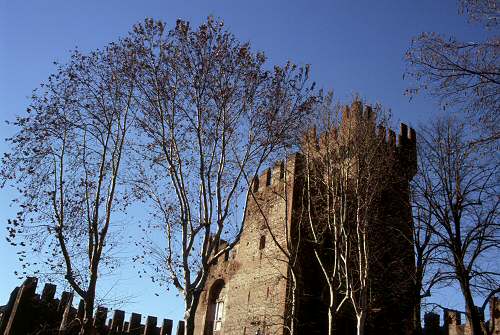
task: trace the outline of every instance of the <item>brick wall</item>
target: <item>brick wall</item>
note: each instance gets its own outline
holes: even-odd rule
[[[21,286],[14,289],[8,302],[3,308],[0,314],[0,334],[7,335],[30,334],[77,334],[84,315],[84,305],[81,299],[76,309],[73,305],[73,292],[63,292],[60,298],[54,298],[56,291],[56,284],[46,283],[41,294],[36,294],[38,279],[32,277],[26,279]],[[126,320],[124,311],[116,309],[112,312],[112,317],[108,319],[108,307],[98,306],[95,317],[94,324],[98,335],[119,334],[152,335],[173,335],[173,321],[169,319],[163,319],[161,324],[158,324],[158,318],[154,316],[147,316],[145,324],[141,322],[141,313],[131,313],[130,318]],[[179,321],[177,329],[177,335],[183,334],[184,321]]]

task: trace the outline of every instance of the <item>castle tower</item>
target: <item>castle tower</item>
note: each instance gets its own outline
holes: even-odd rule
[[[293,322],[298,334],[323,334],[327,325],[327,299],[321,272],[314,259],[311,246],[304,240],[301,245],[293,274],[297,284],[295,305],[291,305],[292,276],[288,251],[297,245],[297,239],[306,236],[299,224],[303,212],[304,174],[304,157],[297,154],[267,170],[252,183],[253,194],[247,203],[244,227],[240,240],[231,253],[221,260],[211,271],[196,313],[196,335],[213,334],[221,335],[288,334],[287,329],[291,324],[290,314],[291,308],[295,308],[297,317]],[[416,150],[415,131],[402,124],[398,138],[392,130],[376,129],[371,109],[355,102],[350,108],[346,107],[339,133],[347,124],[364,120],[373,120],[373,134],[386,142],[382,154],[394,155],[396,163],[392,170],[395,179],[391,187],[377,204],[377,236],[371,237],[370,247],[382,250],[370,264],[374,276],[370,278],[370,296],[377,310],[370,314],[368,331],[373,334],[385,330],[392,334],[407,334],[412,328],[413,281],[411,276],[414,266],[412,240],[412,220],[409,202],[409,182],[416,171]],[[349,306],[338,321],[338,334],[352,334],[355,323],[349,316]],[[319,151],[325,142],[325,136],[336,136],[336,134],[323,134],[318,138],[313,130],[308,136],[316,138]]]

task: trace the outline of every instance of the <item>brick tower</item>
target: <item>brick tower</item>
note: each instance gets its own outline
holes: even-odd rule
[[[298,238],[304,238],[298,223],[303,212],[303,182],[304,158],[298,153],[276,164],[252,182],[253,195],[248,201],[243,232],[237,246],[212,269],[207,282],[196,313],[196,335],[212,334],[221,335],[287,334],[291,323],[291,276],[289,247],[293,248]],[[387,152],[396,156],[395,174],[399,176],[390,192],[386,192],[379,204],[378,234],[370,243],[370,247],[384,249],[370,265],[375,276],[370,278],[370,296],[377,309],[369,316],[367,332],[374,333],[388,331],[392,334],[405,334],[411,332],[413,312],[412,308],[413,284],[410,279],[413,268],[412,229],[411,212],[409,204],[409,182],[416,171],[415,131],[402,124],[400,133],[396,142],[396,135],[392,130],[379,129],[376,136],[382,136],[386,142]],[[324,293],[324,282],[306,239],[302,242],[298,257],[293,260],[297,265],[295,295],[297,299],[294,305],[297,317],[293,324],[297,334],[324,334],[327,326],[326,297]],[[370,117],[371,109],[355,102],[351,107],[345,109],[343,122],[354,122],[357,117]],[[354,324],[348,305],[338,322],[338,334],[355,334]]]

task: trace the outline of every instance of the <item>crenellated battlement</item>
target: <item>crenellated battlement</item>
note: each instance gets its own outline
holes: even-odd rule
[[[363,106],[360,101],[356,101],[350,106],[344,106],[342,113],[342,119],[338,128],[334,128],[330,130],[323,132],[318,136],[315,126],[309,129],[303,138],[303,146],[314,151],[320,151],[325,148],[334,145],[344,145],[340,143],[349,143],[355,134],[351,133],[354,125],[365,121],[363,129],[372,133],[373,137],[380,139],[380,143],[385,144],[385,149],[381,145],[381,150],[385,150],[388,154],[394,153],[398,162],[398,167],[403,175],[410,179],[415,175],[417,167],[416,138],[416,134],[415,130],[404,123],[400,124],[399,133],[382,125],[376,125],[376,117],[371,106]]]
[[[272,168],[267,169],[259,176],[255,178],[252,183],[252,191],[255,193],[260,192],[264,190],[269,188],[269,187],[277,185],[283,182],[285,177],[285,172],[286,162],[289,159],[285,160],[280,160],[275,163]]]
[[[448,309],[443,309],[443,326],[440,325],[440,316],[434,312],[426,313],[424,319],[424,335],[472,335],[472,330],[468,322],[466,317],[464,317],[465,322],[462,322],[462,315],[460,315],[465,313],[456,310]],[[490,320],[484,323],[486,328],[490,330],[491,334],[500,334],[500,299],[498,296],[494,296],[489,299],[490,315]]]
[[[373,124],[372,130],[375,137],[381,139],[386,145],[388,152],[395,153],[399,163],[398,167],[403,175],[410,179],[415,175],[417,167],[416,142],[416,130],[401,122],[398,134],[392,129],[380,125],[376,126],[375,114],[371,106],[363,106],[360,101],[356,101],[350,106],[345,106],[342,112],[342,121],[338,129],[323,132],[318,135],[315,127],[310,128],[303,137],[302,143],[312,143],[316,150],[338,143],[338,134],[344,132],[348,131],[348,126],[355,122],[369,122]],[[267,169],[252,181],[252,192],[257,193],[266,190],[273,186],[277,185],[283,181],[288,162],[296,156],[293,155],[285,160],[280,160],[275,163],[272,168]]]
[[[372,128],[374,133],[377,137],[382,138],[387,145],[399,148],[409,148],[411,149],[416,147],[416,134],[415,130],[404,123],[401,123],[399,132],[397,136],[395,131],[391,129],[387,129],[381,125],[375,127],[376,123],[375,115],[371,106],[367,105],[363,107],[361,101],[356,101],[350,106],[344,106],[342,113],[342,120],[338,129],[333,129],[329,132],[324,132],[317,136],[316,127],[311,127],[304,137],[304,140],[310,141],[314,140],[319,147],[326,145],[328,138],[337,139],[338,133],[347,132],[349,126],[356,122],[369,122],[373,124]]]
[[[370,121],[375,122],[375,113],[373,113],[373,108],[369,105],[365,105],[363,106],[362,102],[358,100],[353,102],[350,106],[345,105],[342,110],[342,125],[347,125],[351,122],[357,122],[361,120]]]
[[[63,292],[60,298],[54,298],[57,289],[56,285],[49,283],[45,284],[41,294],[36,294],[38,279],[34,277],[28,277],[21,286],[14,289],[7,304],[0,311],[0,334],[7,335],[37,333],[73,334],[78,332],[84,317],[84,303],[81,299],[76,309],[73,305],[74,292]],[[108,308],[98,305],[94,320],[94,326],[100,335],[112,334],[161,335],[172,335],[173,323],[172,319],[163,319],[161,326],[157,326],[158,317],[148,315],[143,324],[141,313],[131,313],[129,321],[125,320],[125,310],[114,309],[112,318],[108,319]],[[176,334],[184,334],[184,321],[180,320],[178,325]]]
[[[409,127],[404,123],[400,123],[400,128],[399,132],[397,136],[394,130],[388,129],[382,126],[377,127],[376,135],[384,140],[386,144],[392,147],[399,148],[403,148],[412,149],[416,148],[416,133],[414,129]]]

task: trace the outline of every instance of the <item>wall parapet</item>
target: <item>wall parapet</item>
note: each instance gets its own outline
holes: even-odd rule
[[[439,314],[432,312],[426,313],[424,317],[424,328],[423,335],[472,335],[472,330],[465,317],[465,323],[462,323],[462,312],[450,309],[443,309],[443,325],[440,327],[440,318]],[[489,334],[500,335],[500,299],[498,296],[494,296],[489,300],[490,314],[490,320],[484,322],[485,328],[489,330]]]
[[[265,169],[263,173],[258,176],[254,177],[252,184],[252,191],[255,193],[260,192],[272,186],[277,185],[283,181],[285,177],[285,171],[286,163],[290,158],[286,160],[279,160],[275,162],[271,168]]]
[[[310,128],[303,137],[303,144],[308,144],[304,147],[319,151],[328,146],[338,145],[339,134],[344,134],[347,139],[351,139],[350,125],[362,123],[369,125],[364,130],[372,134],[374,138],[379,139],[381,145],[376,144],[380,149],[388,154],[394,154],[398,162],[398,168],[407,179],[411,179],[416,174],[417,168],[416,131],[404,123],[400,123],[400,128],[398,134],[392,129],[376,123],[377,121],[370,105],[363,106],[360,101],[356,101],[350,106],[344,106],[342,113],[342,118],[341,123],[330,129],[318,135],[315,127]]]
[[[40,295],[36,293],[38,279],[34,277],[28,277],[20,287],[16,287],[12,292],[7,305],[1,307],[0,314],[0,334],[5,335],[25,334],[39,332],[54,334],[77,334],[84,316],[84,300],[79,301],[78,308],[73,306],[74,292],[63,292],[60,298],[54,298],[57,287],[51,283],[46,283]],[[173,335],[173,321],[169,319],[163,319],[162,324],[158,325],[158,318],[154,316],[147,316],[146,322],[142,324],[142,316],[138,313],[131,313],[129,320],[125,321],[125,311],[117,309],[113,311],[112,317],[108,319],[108,308],[98,305],[94,320],[94,325],[100,335],[123,334],[148,335]],[[179,320],[176,335],[184,334],[184,321]]]

